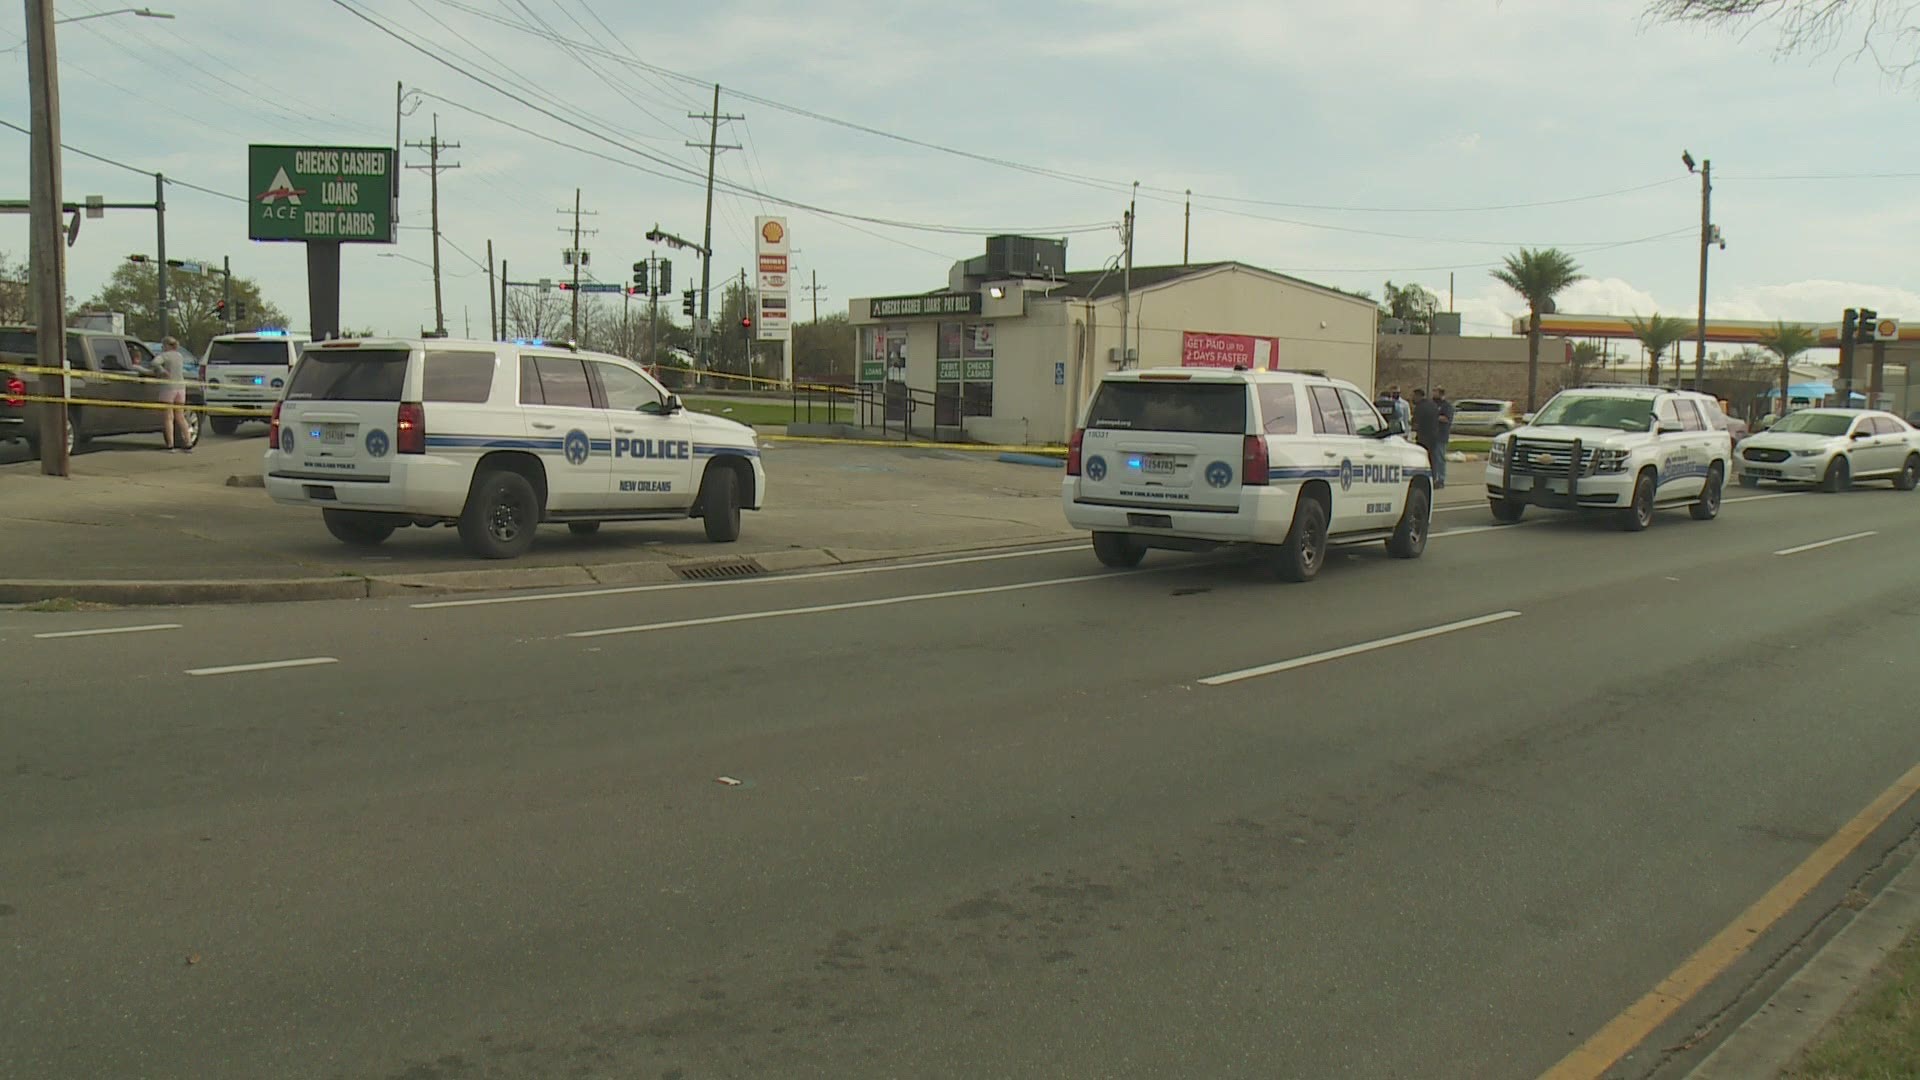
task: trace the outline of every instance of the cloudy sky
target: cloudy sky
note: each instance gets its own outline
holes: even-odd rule
[[[701,230],[704,121],[716,81],[727,123],[714,222],[716,278],[747,265],[754,214],[788,214],[802,285],[817,275],[824,312],[859,297],[933,288],[991,232],[1070,233],[1070,265],[1095,268],[1114,256],[1129,184],[1140,183],[1138,264],[1180,260],[1183,192],[1193,190],[1192,258],[1234,259],[1377,295],[1388,278],[1455,295],[1470,333],[1505,333],[1519,306],[1486,272],[1517,245],[1567,247],[1591,277],[1562,299],[1562,311],[1690,315],[1695,303],[1699,183],[1680,164],[1681,149],[1715,162],[1715,215],[1730,246],[1715,256],[1710,310],[1716,317],[1833,319],[1850,302],[1920,319],[1920,289],[1906,245],[1920,212],[1920,147],[1910,141],[1916,95],[1842,53],[1775,58],[1772,37],[1645,23],[1638,0],[1363,0],[1334,4],[1296,0],[983,0],[979,3],[515,0],[151,0],[174,21],[112,16],[58,28],[66,144],[227,195],[176,188],[169,193],[169,255],[231,258],[304,326],[304,261],[298,245],[251,244],[244,229],[247,143],[390,144],[396,80],[408,88],[403,137],[425,139],[435,116],[460,168],[441,177],[449,329],[485,333],[487,240],[518,279],[558,276],[575,186],[591,217],[593,269],[614,281],[649,250],[642,234],[653,224],[690,238]],[[344,267],[343,319],[398,334],[432,323],[430,247],[425,173],[403,176],[401,244],[349,246]],[[71,259],[72,293],[89,296],[123,255],[153,250],[152,215],[127,212],[87,223]],[[0,118],[24,125],[29,114],[20,5],[0,5]],[[150,180],[69,152],[66,197],[151,198]],[[19,198],[28,186],[26,137],[0,127],[0,156]],[[25,256],[25,218],[0,217],[0,251]],[[114,0],[56,0],[61,18],[114,9]],[[698,264],[674,252],[677,290]]]

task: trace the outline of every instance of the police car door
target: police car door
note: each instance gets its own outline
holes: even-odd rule
[[[1378,446],[1354,434],[1346,406],[1337,387],[1329,385],[1308,385],[1316,434],[1323,462],[1320,473],[1330,484],[1333,510],[1330,531],[1337,533],[1370,528],[1368,486],[1363,482],[1367,450],[1378,452]]]
[[[665,392],[643,373],[618,363],[595,359],[587,362],[600,386],[612,432],[612,506],[623,509],[679,509],[692,505],[692,471],[691,422],[685,411],[664,415]]]
[[[1722,436],[1710,430],[1692,400],[1669,397],[1661,400],[1655,409],[1658,421],[1678,420],[1683,430],[1677,433],[1661,433],[1659,449],[1660,456],[1658,498],[1671,499],[1697,495],[1702,491],[1713,457],[1712,440]]]
[[[528,434],[544,466],[548,482],[548,509],[558,512],[611,509],[611,429],[607,412],[596,404],[584,360],[575,355],[531,353],[521,355],[521,396],[526,409]]]

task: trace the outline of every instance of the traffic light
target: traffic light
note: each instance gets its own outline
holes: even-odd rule
[[[740,320],[743,338],[750,341],[753,333],[753,318],[749,315],[743,315]]]
[[[1854,308],[1846,308],[1843,313],[1843,323],[1839,340],[1842,345],[1853,342],[1857,339],[1858,313]]]
[[[214,307],[214,314],[225,317],[227,306],[226,301],[220,300],[215,302]]]
[[[633,275],[632,280],[636,293],[646,293],[648,289],[649,278],[648,273],[648,264],[643,261],[632,264]]]
[[[573,285],[569,282],[564,281],[556,283],[559,290],[566,291],[572,291]]]
[[[683,293],[683,313],[690,317],[696,315],[696,290],[690,288]]]
[[[1869,309],[1860,309],[1853,339],[1856,343],[1871,344],[1874,340],[1874,328],[1878,320],[1877,310]]]
[[[671,291],[671,261],[663,258],[658,261],[658,279],[654,295],[668,295]]]
[[[248,306],[246,301],[244,299],[235,301],[236,315],[236,319],[241,320],[245,320],[248,316]]]

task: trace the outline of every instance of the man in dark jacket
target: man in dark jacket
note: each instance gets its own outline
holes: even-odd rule
[[[1437,487],[1440,467],[1437,462],[1441,451],[1440,409],[1435,402],[1427,398],[1424,390],[1416,388],[1413,392],[1412,416],[1414,433],[1419,444],[1426,448]]]
[[[1447,397],[1445,388],[1436,386],[1432,399],[1438,410],[1438,427],[1432,460],[1434,467],[1434,488],[1439,489],[1446,487],[1447,469],[1447,459],[1452,425],[1455,417],[1454,405]]]

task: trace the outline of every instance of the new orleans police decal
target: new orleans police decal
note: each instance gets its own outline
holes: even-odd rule
[[[1398,465],[1356,465],[1349,459],[1342,459],[1339,471],[1339,481],[1343,492],[1350,490],[1355,483],[1368,484],[1401,484],[1404,478],[1403,467]]]
[[[390,448],[389,436],[382,429],[375,429],[368,432],[365,438],[364,442],[367,453],[372,457],[379,458],[386,456]]]
[[[1226,461],[1215,461],[1207,466],[1204,475],[1207,483],[1214,488],[1224,488],[1230,484],[1233,478],[1233,469]]]
[[[572,429],[565,437],[563,445],[566,459],[570,464],[581,465],[587,461],[590,453],[590,443],[588,435],[581,429]]]
[[[1102,456],[1094,455],[1087,459],[1084,467],[1087,478],[1092,481],[1097,482],[1103,481],[1107,473],[1107,465]]]

